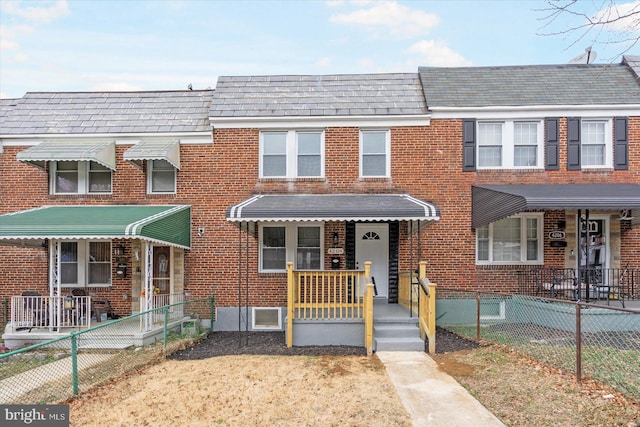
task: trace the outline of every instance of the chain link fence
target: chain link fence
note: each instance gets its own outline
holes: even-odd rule
[[[535,359],[549,366],[559,368],[575,374],[579,383],[583,377],[613,387],[625,395],[640,400],[640,308],[621,308],[527,296],[463,291],[438,288],[436,313],[437,325],[466,338],[503,345],[521,354]]]
[[[73,331],[62,337],[0,355],[0,404],[42,404],[59,403],[122,375],[163,359],[166,355],[176,351],[197,340],[213,328],[215,312],[214,300],[212,296],[169,305],[100,324],[89,329]]]

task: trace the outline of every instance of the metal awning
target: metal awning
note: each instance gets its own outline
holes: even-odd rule
[[[143,141],[126,150],[123,157],[127,160],[135,164],[140,167],[142,167],[142,161],[147,160],[164,160],[168,162],[177,169],[180,169],[180,145],[179,141],[164,142],[158,141]]]
[[[519,184],[515,185],[485,185],[472,187],[472,227],[477,228],[524,211],[557,210],[598,209],[603,210],[640,209],[640,185],[632,184]]]
[[[35,166],[44,169],[45,162],[50,161],[94,161],[112,170],[116,169],[115,142],[71,142],[47,141],[31,147],[20,152],[16,156],[17,160],[34,165]]]
[[[440,219],[440,212],[438,207],[430,203],[416,199],[408,195],[386,194],[350,194],[328,195],[270,195],[256,195],[227,209],[227,220],[234,222],[293,221],[436,221]]]
[[[0,215],[0,243],[16,241],[54,239],[101,239],[132,238],[184,248],[190,248],[191,228],[191,208],[187,205],[110,205],[106,206],[44,206],[39,208]]]

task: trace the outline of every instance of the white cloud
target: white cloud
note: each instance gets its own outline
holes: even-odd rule
[[[352,12],[332,15],[329,22],[350,25],[361,27],[372,33],[376,37],[382,37],[391,36],[399,38],[412,38],[426,33],[432,28],[438,25],[440,19],[437,15],[400,5],[396,2],[376,2],[371,8],[365,9],[360,9]]]
[[[619,4],[611,3],[608,7],[597,12],[594,17],[597,21],[613,21],[610,23],[605,25],[605,28],[612,31],[618,31],[636,34],[640,34],[640,18],[637,17],[640,13],[640,0],[636,0],[638,1]],[[635,15],[628,16],[625,18],[620,18],[621,15],[626,15],[635,12]]]
[[[374,66],[374,62],[370,59],[366,58],[363,58],[358,61],[358,66],[365,69],[369,69],[373,67]]]
[[[327,67],[331,65],[331,59],[327,57],[324,57],[316,61],[315,65],[319,67]]]
[[[327,7],[331,7],[330,8],[342,6],[346,2],[343,0],[327,0],[325,3]]]
[[[416,60],[420,65],[431,66],[467,66],[472,64],[463,57],[463,56],[453,51],[444,43],[440,41],[430,40],[421,40],[404,51],[404,53],[416,55]]]
[[[20,7],[26,4],[34,4],[30,2],[26,3],[21,1],[2,0],[7,2],[3,6],[4,12],[5,14],[18,16],[27,20],[35,24],[48,24],[60,17],[65,16],[70,14],[70,12],[67,0],[59,0],[55,2],[45,2],[50,6],[43,6],[39,7],[35,6]]]

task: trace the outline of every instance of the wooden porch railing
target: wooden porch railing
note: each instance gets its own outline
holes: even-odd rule
[[[365,270],[293,271],[293,263],[287,263],[288,302],[287,307],[287,346],[292,347],[293,332],[292,328],[294,319],[298,320],[309,319],[362,319],[365,315],[365,304],[364,299],[366,288],[364,280],[370,277],[371,262],[365,262]],[[371,302],[371,312],[373,309],[373,302]]]
[[[419,265],[418,273],[410,272],[401,273],[399,280],[398,303],[419,316],[419,321],[420,335],[422,339],[428,339],[429,344],[428,349],[429,353],[434,354],[436,343],[436,311],[435,307],[436,299],[436,284],[430,282],[426,276],[426,271],[427,261],[422,261]]]
[[[50,330],[59,330],[60,327],[89,328],[91,324],[91,296],[12,296],[11,301],[11,324],[14,331],[25,329],[31,330],[35,328],[47,328]]]

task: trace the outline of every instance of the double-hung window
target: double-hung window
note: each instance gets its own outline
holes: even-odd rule
[[[112,185],[112,170],[98,163],[91,161],[52,161],[50,166],[51,174],[51,184],[52,194],[90,194],[111,193]]]
[[[523,214],[514,216],[492,223],[487,226],[478,228],[476,232],[476,259],[478,264],[538,264],[543,262],[543,214],[534,214]]]
[[[390,177],[390,132],[387,130],[362,130],[360,133],[360,177]]]
[[[477,124],[477,150],[478,168],[503,168],[507,169],[520,168],[535,168],[542,167],[543,150],[542,131],[542,121],[519,121],[482,121]]]
[[[323,264],[322,255],[322,241],[323,229],[321,224],[307,224],[288,223],[282,224],[264,225],[260,227],[260,262],[260,272],[286,272],[286,265],[289,261],[294,262],[294,268],[298,270],[320,270]]]
[[[176,169],[172,164],[165,160],[147,160],[147,175],[148,183],[147,181],[148,193],[176,193]]]
[[[320,131],[263,131],[260,135],[260,178],[316,178],[324,176],[324,133]]]
[[[611,155],[607,155],[611,151],[611,137],[606,137],[611,133],[608,121],[600,120],[583,120],[581,122],[581,163],[582,167],[605,167],[611,164]]]
[[[111,283],[111,244],[107,241],[89,241],[82,240],[78,241],[61,241],[59,247],[59,261],[60,269],[59,274],[61,285],[69,287],[80,286],[109,286]]]

